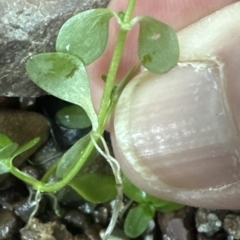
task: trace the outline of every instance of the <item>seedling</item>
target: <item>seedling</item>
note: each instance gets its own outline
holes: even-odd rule
[[[141,235],[145,231],[148,226],[149,222],[154,216],[156,211],[158,211],[166,213],[175,211],[181,209],[183,205],[159,199],[149,195],[135,186],[123,175],[123,190],[126,196],[127,196],[132,200],[138,203],[136,207],[132,208],[128,213],[126,219],[124,223],[124,230],[126,234],[130,237],[135,238]]]
[[[92,126],[92,131],[84,137],[79,140],[48,170],[40,181],[20,171],[12,165],[12,159],[21,152],[35,144],[37,139],[31,141],[26,145],[17,150],[17,146],[4,136],[2,136],[0,173],[10,172],[20,179],[30,184],[37,192],[55,192],[68,185],[69,185],[90,201],[97,202],[107,201],[117,194],[115,209],[110,226],[103,237],[107,240],[121,207],[122,193],[122,181],[120,173],[120,168],[117,162],[110,154],[102,136],[113,109],[124,87],[138,67],[133,65],[131,70],[125,75],[118,85],[115,85],[116,76],[123,51],[127,34],[135,24],[140,24],[140,29],[138,39],[138,56],[143,66],[153,73],[162,74],[168,71],[176,65],[179,55],[179,48],[176,33],[170,26],[148,16],[138,16],[131,19],[136,0],[129,0],[126,11],[117,13],[109,9],[95,9],[80,13],[69,19],[62,27],[59,32],[56,43],[56,52],[39,54],[30,58],[26,65],[27,72],[32,81],[49,93],[59,98],[82,108],[87,114]],[[105,85],[98,114],[94,110],[90,94],[89,81],[85,67],[94,61],[104,52],[109,36],[109,22],[112,17],[116,18],[119,28],[118,35],[108,73],[103,73]],[[104,186],[108,188],[108,184],[113,185],[113,176],[107,176],[103,178],[96,173],[84,175],[77,175],[86,162],[96,157],[97,152],[104,155],[112,167],[117,188],[114,192],[106,190],[102,191],[96,195],[87,192],[86,181],[99,183],[99,186]],[[157,207],[156,203],[146,204],[141,199],[139,203],[138,210],[134,209],[130,212],[127,222],[134,214],[145,213],[145,220],[149,219]],[[55,181],[49,182],[49,176],[55,176]],[[137,230],[137,234],[142,231]]]

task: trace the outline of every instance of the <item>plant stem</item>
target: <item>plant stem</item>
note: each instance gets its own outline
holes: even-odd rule
[[[111,95],[116,77],[117,71],[118,70],[124,47],[126,38],[128,31],[125,29],[121,28],[123,26],[120,26],[120,29],[117,40],[115,48],[112,59],[107,76],[106,83],[104,89],[100,106],[100,109],[98,115],[99,123],[103,123],[105,118],[106,111],[111,101]],[[127,7],[123,22],[123,25],[128,24],[130,24],[131,17],[134,7],[136,0],[130,0]],[[105,126],[99,126],[99,134],[102,134],[103,129],[101,129]]]
[[[136,1],[137,0],[130,0],[128,3],[127,9],[124,17],[124,23],[130,23],[132,15]]]

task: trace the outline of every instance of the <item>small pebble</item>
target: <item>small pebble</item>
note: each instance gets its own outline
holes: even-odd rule
[[[27,227],[21,229],[21,240],[75,240],[75,238],[68,231],[64,225],[56,221],[49,222],[47,223],[43,223],[39,222],[39,220],[35,218],[33,218],[29,223]]]
[[[44,198],[42,198],[40,202],[38,207],[36,206],[36,202],[34,198],[31,199],[28,197],[18,202],[13,205],[16,215],[17,215],[26,223],[28,222],[29,218],[34,210],[36,209],[36,207],[38,208],[35,214],[36,215],[37,215],[44,211],[45,207],[45,203],[46,203]]]
[[[88,238],[90,240],[101,240],[100,234],[99,234],[102,229],[102,228],[99,224],[95,224],[93,225],[89,226],[91,227],[86,228],[84,232]]]
[[[21,171],[26,173],[34,178],[38,180],[40,180],[40,179],[42,175],[39,170],[40,169],[35,168],[37,167],[31,166],[26,166],[22,168],[21,167]]]
[[[219,218],[215,212],[205,209],[199,208],[197,212],[195,217],[196,225],[198,232],[203,233],[204,233],[208,236],[212,236],[222,228],[222,222]]]
[[[17,217],[12,211],[5,209],[1,209],[0,212],[0,240],[9,240],[13,239],[13,238],[16,233],[18,229],[18,222]]]
[[[64,217],[64,220],[69,226],[77,228],[83,230],[83,231],[90,226],[91,223],[90,222],[89,217],[80,211],[78,210],[71,210],[66,213]]]
[[[158,213],[158,223],[160,228],[163,235],[163,240],[195,240],[195,232],[192,230],[195,229],[194,220],[194,212],[195,212],[194,208],[186,207],[174,213]]]
[[[240,239],[240,216],[238,215],[232,214],[228,214],[224,219],[223,227],[227,233],[235,239],[238,240]]]
[[[93,213],[94,219],[94,220],[96,223],[100,223],[101,225],[106,226],[108,224],[110,216],[110,209],[105,206],[100,206],[96,208]]]

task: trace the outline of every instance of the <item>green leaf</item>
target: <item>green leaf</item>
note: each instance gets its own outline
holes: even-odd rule
[[[126,177],[127,176],[122,175],[123,185],[123,191],[130,199],[139,203],[143,203],[152,205],[153,206],[157,209],[162,212],[172,212],[180,209],[184,207],[184,205],[179,204],[175,203],[165,200],[160,199],[150,195],[139,189],[129,181]]]
[[[117,193],[115,186],[115,180],[113,175],[106,175],[95,173],[88,173],[79,176],[73,179],[69,184],[76,192],[88,201],[95,203],[101,203],[109,201],[115,198]]]
[[[13,157],[13,158],[25,151],[31,148],[35,145],[40,141],[40,138],[38,137],[35,138],[26,143],[22,146],[21,146],[14,152]]]
[[[62,125],[68,128],[80,129],[87,128],[91,126],[91,122],[88,116],[84,110],[84,109],[76,105],[70,105],[61,109],[57,112],[56,117],[57,121]]]
[[[87,146],[91,139],[90,136],[90,134],[86,135],[75,143],[68,151],[64,154],[59,162],[56,172],[56,176],[60,178],[64,178],[74,166],[75,166],[76,162],[81,161],[81,156],[83,152]],[[95,149],[91,152],[91,153],[87,160],[88,160],[88,162],[93,160],[97,157],[98,153]],[[82,162],[82,165],[86,164],[84,163],[86,162]]]
[[[141,16],[136,19],[140,24],[140,29],[138,43],[138,54],[141,61],[144,66],[150,71],[158,74],[162,74],[170,70],[177,64],[179,57],[179,46],[178,42],[177,35],[173,28],[155,19],[148,16]],[[134,18],[133,21],[137,21]]]
[[[148,225],[150,220],[153,218],[155,211],[154,207],[149,204],[140,204],[140,205],[136,207],[131,209],[128,214],[124,223],[124,230],[127,236],[132,237],[130,238],[135,238],[141,235],[146,229]]]
[[[97,116],[93,108],[90,93],[90,88],[88,79],[86,71],[84,66],[82,62],[77,58],[68,54],[62,53],[46,53],[40,54],[34,56],[27,62],[26,67],[27,72],[32,81],[49,93],[59,98],[74,104],[81,106],[87,113],[92,122],[94,131],[97,128],[98,124]]]
[[[5,173],[10,172],[8,166],[2,161],[0,161],[0,175]]]
[[[0,150],[0,157],[1,161],[3,159],[12,158],[13,153],[15,152],[18,147],[18,144],[16,143],[12,143],[10,144],[5,147],[1,149]]]
[[[164,213],[168,213],[176,211],[181,209],[185,206],[184,205],[176,203],[170,202],[166,202],[168,203],[164,206],[158,207],[160,206],[155,206],[157,210]]]
[[[67,21],[62,27],[58,35],[56,45],[56,51],[61,52],[69,53],[77,57],[83,61],[86,66],[91,63],[95,60],[104,52],[108,39],[108,33],[109,21],[113,14],[111,10],[107,9],[103,9],[99,8],[82,12],[74,16]]]
[[[10,138],[4,134],[1,134],[0,132],[0,149],[5,147],[11,144],[12,142]]]
[[[139,189],[128,180],[125,175],[122,174],[123,187],[123,191],[125,195],[127,195],[130,199],[139,203],[144,202],[144,201],[146,194],[146,193]]]
[[[157,198],[153,196],[146,194],[145,201],[146,202],[151,203],[154,207],[160,211],[165,213],[172,212],[173,212],[180,209],[184,207],[184,205],[183,205],[169,201]]]

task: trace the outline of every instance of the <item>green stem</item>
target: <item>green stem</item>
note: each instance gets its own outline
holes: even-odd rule
[[[127,33],[127,31],[125,30],[120,30],[117,41],[115,51],[114,50],[112,61],[110,65],[109,71],[107,77],[106,83],[103,94],[99,112],[98,116],[99,120],[99,123],[102,123],[104,121],[106,109],[107,109],[110,103],[110,99],[115,80],[118,68],[121,58],[124,45]]]
[[[107,76],[106,83],[104,89],[100,106],[100,109],[98,115],[99,123],[103,123],[105,118],[106,111],[111,101],[111,95],[113,87],[115,82],[117,71],[118,70],[124,47],[126,38],[128,32],[126,29],[122,29],[120,25],[120,30],[118,36],[115,48],[112,59]],[[136,0],[130,0],[128,4],[126,12],[124,18],[123,25],[126,24],[130,24],[131,17],[134,7]],[[105,126],[101,126],[99,127],[100,133],[99,131],[100,135],[103,130],[104,129],[101,128]]]
[[[132,15],[136,1],[137,0],[130,0],[128,3],[127,9],[125,14],[123,22],[126,23],[130,23]]]

